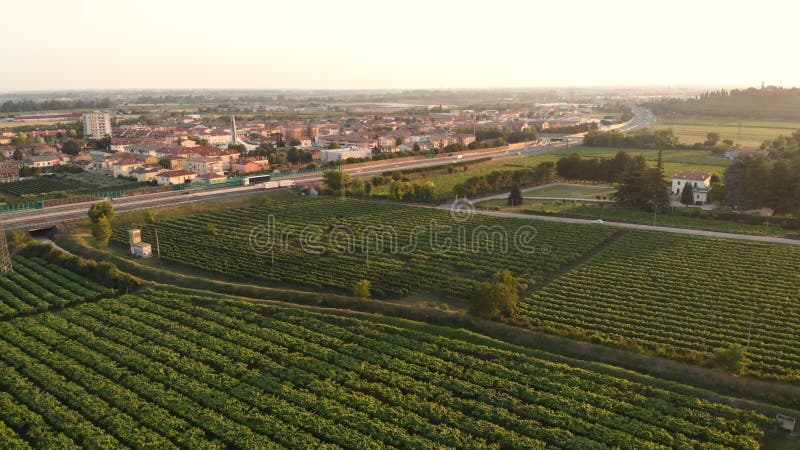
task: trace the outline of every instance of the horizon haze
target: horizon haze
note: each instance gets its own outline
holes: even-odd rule
[[[401,7],[388,8],[382,3],[360,1],[275,3],[234,0],[221,4],[206,2],[157,2],[150,0],[121,4],[89,0],[66,3],[48,0],[6,5],[6,16],[24,19],[4,23],[0,56],[13,69],[0,72],[0,91],[111,89],[402,89],[636,86],[713,86],[800,85],[800,63],[786,52],[784,44],[792,41],[800,4],[767,0],[758,8],[721,2],[595,2],[581,1],[567,5],[504,1],[478,7],[457,2],[406,1]]]

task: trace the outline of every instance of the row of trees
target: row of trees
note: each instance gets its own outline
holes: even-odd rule
[[[244,155],[248,156],[263,157],[267,158],[271,165],[278,166],[289,164],[296,164],[309,163],[313,161],[313,153],[305,150],[292,147],[285,151],[280,151],[270,143],[262,143],[254,150],[247,152],[246,148],[243,144],[233,145],[229,145],[229,149],[235,149]]]
[[[788,158],[779,158],[772,163],[762,156],[738,158],[724,171],[724,201],[729,205],[745,209],[751,209],[765,207],[773,208],[777,214],[792,214],[800,216],[800,157]]]
[[[436,200],[436,191],[435,184],[431,181],[426,181],[419,183],[411,181],[394,180],[389,183],[389,191],[392,198],[400,200],[411,201],[415,201],[425,203],[430,203]]]
[[[647,129],[632,133],[624,134],[617,131],[602,131],[594,130],[587,133],[584,139],[584,145],[592,147],[607,147],[628,148],[651,149],[665,149],[678,148],[680,144],[678,139],[671,129],[653,130]]]
[[[597,123],[590,123],[586,123],[562,127],[547,128],[544,132],[551,135],[566,135],[573,134],[582,133],[598,129],[597,128]]]
[[[794,132],[789,136],[780,135],[776,138],[772,140],[766,140],[761,144],[761,148],[770,151],[770,155],[774,158],[793,158],[800,157],[800,130]]]
[[[7,113],[11,112],[46,111],[61,110],[84,109],[103,109],[111,107],[113,102],[108,98],[100,99],[87,99],[65,100],[53,100],[35,101],[31,100],[9,101],[3,102],[0,106],[0,112]]]
[[[787,89],[771,86],[760,89],[752,88],[741,90],[726,90],[710,91],[689,99],[668,98],[650,101],[646,106],[659,116],[683,116],[729,118],[800,120],[800,88]]]
[[[324,187],[327,192],[334,195],[341,195],[345,193],[352,196],[366,196],[370,195],[374,186],[380,186],[389,183],[389,193],[392,198],[399,200],[429,203],[436,201],[436,185],[431,181],[414,182],[402,177],[398,173],[394,173],[390,182],[385,177],[376,177],[371,180],[365,180],[358,178],[353,178],[345,172],[337,170],[329,170],[324,172],[323,177]]]
[[[596,182],[615,183],[620,182],[623,173],[631,160],[630,155],[623,151],[619,151],[613,158],[582,158],[579,154],[575,153],[567,157],[559,159],[556,164],[556,171],[559,177],[568,180],[578,180]]]
[[[644,157],[640,155],[632,157],[623,151],[619,151],[613,158],[605,159],[597,158],[585,159],[576,154],[558,160],[556,164],[556,173],[562,178],[568,180],[579,180],[596,182],[619,183],[617,191],[612,197],[621,205],[641,209],[663,208],[669,205],[669,183],[664,177],[660,151],[658,161],[655,167],[649,167]]]
[[[710,193],[712,200],[724,203],[737,208],[750,209],[769,207],[779,214],[789,214],[800,216],[800,130],[788,136],[781,135],[772,140],[765,140],[760,147],[769,151],[769,156],[748,156],[735,160],[726,170],[723,177],[725,184],[716,184]]]
[[[515,130],[508,128],[483,127],[475,129],[475,136],[477,141],[492,140],[502,138],[509,143],[515,143],[535,140],[538,135],[536,129],[529,128],[524,130]],[[470,133],[472,130],[465,129],[459,131],[466,133]]]
[[[461,183],[457,184],[454,188],[454,192],[459,196],[467,196],[486,193],[496,192],[506,190],[515,185],[521,186],[548,183],[556,178],[555,164],[551,162],[544,162],[533,168],[508,171],[494,171],[485,175],[474,176]]]

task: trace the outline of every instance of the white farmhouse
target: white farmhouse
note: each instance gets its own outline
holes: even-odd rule
[[[713,174],[710,172],[704,172],[693,170],[679,172],[672,177],[671,194],[674,200],[680,200],[683,190],[687,185],[691,185],[693,190],[695,204],[702,204],[707,202],[708,198],[708,192],[711,186],[711,181]]]

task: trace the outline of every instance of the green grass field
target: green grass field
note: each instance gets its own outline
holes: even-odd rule
[[[594,199],[599,195],[603,195],[607,196],[616,191],[616,189],[605,186],[582,185],[576,184],[557,184],[523,192],[523,197],[541,197],[564,198],[587,199]]]
[[[765,139],[773,139],[782,134],[789,135],[795,131],[800,130],[800,122],[735,121],[729,120],[697,119],[659,119],[655,128],[663,129],[671,128],[682,143],[691,144],[705,141],[708,132],[718,132],[722,139],[732,139],[736,143],[745,146],[759,146]]]

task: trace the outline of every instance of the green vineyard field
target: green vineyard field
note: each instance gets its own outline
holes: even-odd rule
[[[149,288],[136,294],[92,302],[69,308],[0,322],[0,447],[67,448],[332,448],[615,448],[640,449],[673,448],[721,448],[756,449],[770,421],[765,416],[544,358],[514,347],[501,347],[468,333],[433,328],[413,329],[396,321],[318,313],[292,308],[225,301]]]
[[[56,265],[50,264],[39,258],[28,258],[20,256],[14,256],[14,272],[6,275],[0,275],[0,319],[28,313],[44,311],[52,307],[69,305],[110,292],[110,289],[97,284]]]
[[[728,348],[735,343],[746,348],[751,372],[758,375],[800,381],[800,247],[792,246],[630,231],[585,263],[571,270],[523,302],[520,315],[534,328],[612,344],[624,339],[646,349],[659,351],[667,356],[701,359],[717,348]]]
[[[540,281],[543,275],[551,273],[593,248],[613,234],[613,230],[588,226],[494,218],[476,215],[462,222],[445,211],[372,202],[318,198],[271,202],[266,206],[202,214],[158,223],[159,245],[162,258],[244,279],[256,279],[347,291],[360,279],[371,279],[373,296],[400,296],[422,291],[432,291],[453,296],[468,297],[478,283],[491,277],[495,271],[508,269],[531,287]],[[276,239],[270,250],[262,251],[251,245],[252,232],[266,225],[271,214],[274,218]],[[515,245],[515,234],[524,227],[532,227],[532,251]],[[507,245],[503,247],[501,238],[482,236],[475,231],[483,229],[505,234]],[[146,225],[141,231],[146,242],[155,243],[154,225]],[[127,244],[127,229],[116,229],[113,235],[115,242]],[[379,234],[385,238],[382,250],[374,237]],[[282,244],[284,234],[289,237],[287,246]],[[394,251],[388,241],[395,241]]]
[[[0,184],[0,191],[17,196],[44,194],[59,191],[69,191],[74,189],[80,187],[80,184],[51,177],[44,177],[40,178]]]
[[[706,365],[716,349],[744,346],[749,360],[746,372],[757,376],[794,381],[800,380],[800,247],[637,231],[614,232],[614,228],[477,215],[461,223],[445,211],[355,200],[314,199],[293,201],[275,201],[265,206],[211,213],[165,221],[158,224],[161,252],[165,259],[247,280],[252,279],[347,291],[360,279],[372,280],[374,296],[402,296],[426,290],[468,300],[477,284],[499,270],[508,269],[530,287],[516,319],[534,329]],[[400,246],[409,244],[415,226],[426,226],[433,221],[457,229],[463,226],[467,235],[477,227],[499,227],[510,231],[528,224],[535,226],[538,251],[528,255],[510,248],[508,253],[483,247],[476,251],[460,251],[455,247],[444,252],[423,241],[411,252],[366,252],[359,241],[354,252],[342,252],[333,230],[344,225],[356,231],[390,225],[398,232]],[[275,234],[295,230],[286,248],[275,245],[270,252],[257,252],[250,245],[249,233],[271,215],[276,219]],[[311,225],[317,228],[322,254],[305,251],[297,238],[298,231]],[[146,241],[154,242],[154,227],[148,224],[143,231]],[[126,229],[117,229],[113,237],[120,243],[126,242]]]

